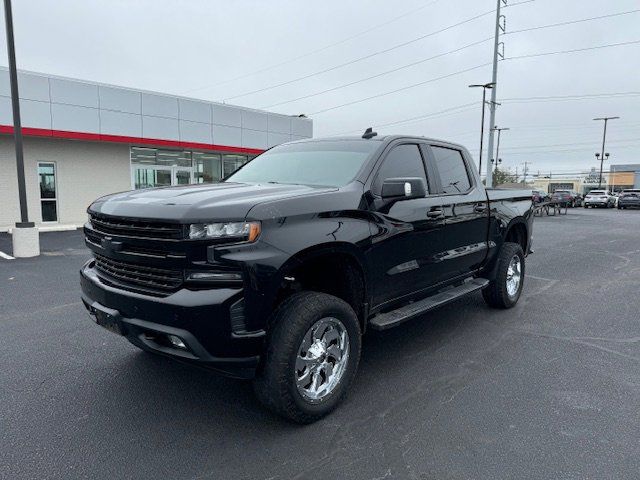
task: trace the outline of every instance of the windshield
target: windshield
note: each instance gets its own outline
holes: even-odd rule
[[[376,141],[360,141],[326,140],[280,145],[260,155],[225,180],[230,182],[253,183],[276,183],[339,187],[347,184],[352,181],[370,154],[381,145]]]
[[[590,191],[588,195],[590,196],[601,195],[606,195],[606,192],[602,191]]]

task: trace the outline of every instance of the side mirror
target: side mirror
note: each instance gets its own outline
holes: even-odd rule
[[[416,198],[425,198],[427,191],[424,179],[417,177],[407,177],[405,178],[388,178],[384,180],[382,187],[381,195],[383,199],[389,199],[404,200]]]

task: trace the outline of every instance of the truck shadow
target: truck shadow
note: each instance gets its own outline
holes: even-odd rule
[[[358,374],[346,402],[326,419],[309,427],[300,427],[279,418],[262,407],[253,394],[251,383],[218,376],[203,369],[151,354],[132,350],[131,355],[123,356],[121,363],[112,365],[113,372],[122,372],[102,382],[103,396],[113,399],[108,412],[94,412],[94,419],[105,422],[105,428],[119,415],[118,423],[137,424],[136,435],[153,436],[167,429],[189,436],[197,435],[210,436],[244,429],[256,436],[256,424],[264,428],[265,436],[303,428],[317,428],[325,422],[334,424],[352,416],[364,407],[373,409],[380,399],[386,403],[394,403],[396,392],[389,386],[406,381],[408,377],[427,375],[429,371],[446,370],[449,365],[451,353],[443,351],[454,342],[472,335],[480,326],[477,320],[487,314],[487,310],[479,295],[473,295],[396,328],[383,332],[369,332],[364,336],[362,356]],[[455,361],[464,361],[456,347]],[[139,417],[152,418],[154,421],[140,422]],[[468,342],[463,340],[463,350]]]

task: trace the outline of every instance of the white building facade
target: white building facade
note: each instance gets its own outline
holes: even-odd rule
[[[29,72],[19,72],[18,79],[24,143],[25,177],[30,220],[43,229],[65,228],[82,225],[86,218],[86,208],[95,198],[111,193],[133,189],[218,181],[261,152],[282,142],[313,137],[312,120],[302,117],[285,115],[181,97]],[[0,231],[6,231],[20,220],[9,77],[7,69],[0,69],[0,207]]]

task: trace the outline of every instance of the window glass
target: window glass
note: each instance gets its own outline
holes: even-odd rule
[[[42,222],[57,222],[57,208],[56,201],[41,201],[42,217]]]
[[[424,166],[418,146],[414,144],[407,144],[394,147],[385,158],[376,178],[374,192],[380,192],[382,184],[385,179],[397,177],[417,177],[421,178],[427,183]]]
[[[56,198],[55,175],[55,168],[53,164],[47,164],[41,163],[38,167],[40,190],[40,194],[41,198],[48,198],[52,199]]]
[[[237,170],[248,161],[248,157],[244,155],[227,154],[223,156],[223,176],[226,177],[230,175]]]
[[[218,182],[222,177],[222,171],[221,154],[214,154],[193,152],[193,158],[195,171],[194,172],[194,177],[195,183],[209,183]]]
[[[380,145],[378,141],[361,141],[323,140],[286,144],[275,147],[258,156],[243,168],[229,178],[229,182],[298,184],[320,186],[343,186],[352,181],[366,160]]]
[[[156,164],[166,166],[174,166],[191,167],[192,163],[191,152],[187,151],[158,150],[157,150]]]
[[[156,161],[156,149],[136,147],[131,147],[131,162],[134,164],[148,164],[153,165],[157,164]]]
[[[51,163],[38,163],[38,170],[40,191],[42,222],[57,222],[57,206],[56,175],[55,164]]]
[[[441,182],[443,193],[450,194],[465,192],[469,190],[471,186],[467,170],[461,152],[457,150],[447,148],[431,146],[435,158],[435,162]]]

